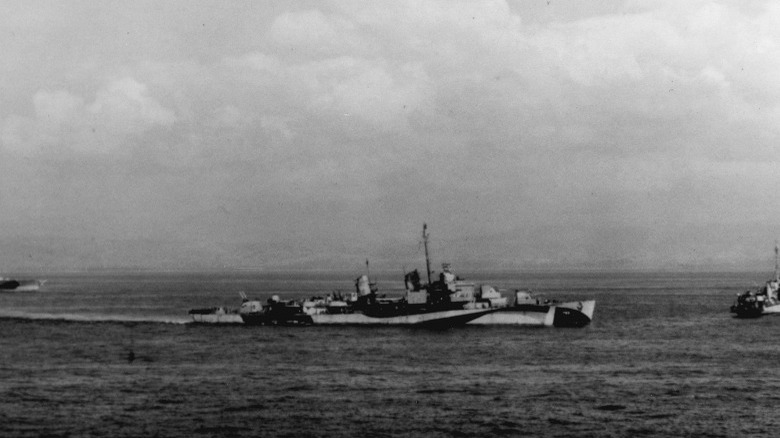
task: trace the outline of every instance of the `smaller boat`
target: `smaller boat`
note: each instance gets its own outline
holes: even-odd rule
[[[774,278],[766,282],[764,286],[754,291],[748,290],[737,295],[736,302],[730,307],[730,311],[738,318],[757,318],[765,315],[780,314],[780,298],[777,293],[780,289],[780,266],[778,258],[778,245],[776,241],[775,250],[775,269]]]
[[[766,295],[749,290],[739,294],[738,293],[736,301],[730,308],[730,312],[734,314],[738,318],[757,318],[763,315],[764,309],[764,303],[766,299]]]
[[[757,318],[765,315],[780,314],[780,299],[778,299],[778,291],[780,284],[777,280],[770,280],[762,287],[755,291],[751,290],[746,291],[737,295],[736,302],[731,306],[730,311],[738,318]]]
[[[32,279],[16,280],[16,279],[0,277],[0,291],[16,291],[20,292],[29,291],[38,291],[40,288],[47,280],[38,280]]]

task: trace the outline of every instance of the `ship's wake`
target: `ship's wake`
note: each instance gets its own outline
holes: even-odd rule
[[[130,315],[102,314],[57,313],[31,312],[7,310],[0,310],[0,318],[7,319],[44,320],[57,321],[80,322],[90,323],[95,322],[134,323],[184,324],[191,323],[190,319],[183,317],[174,317],[162,315],[142,315],[138,316]]]

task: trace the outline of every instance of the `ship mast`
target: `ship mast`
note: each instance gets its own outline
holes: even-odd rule
[[[429,235],[427,233],[427,225],[428,224],[424,223],[423,228],[423,240],[425,253],[428,284],[431,285],[431,272],[429,255],[428,248],[428,239]]]
[[[780,266],[778,263],[778,250],[779,252],[778,246],[778,242],[776,239],[775,246],[775,262],[774,281],[779,283],[780,279]]]

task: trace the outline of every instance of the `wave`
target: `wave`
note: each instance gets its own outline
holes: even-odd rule
[[[184,324],[192,322],[189,318],[151,315],[142,315],[138,316],[109,314],[89,314],[67,313],[54,313],[34,312],[18,311],[0,310],[0,318],[9,319],[44,320],[79,322],[116,322],[125,323],[129,322],[136,323]]]

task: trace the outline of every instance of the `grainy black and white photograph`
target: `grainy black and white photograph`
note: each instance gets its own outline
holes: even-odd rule
[[[780,429],[780,297],[780,4],[769,0],[599,0],[416,0],[412,1],[8,0],[0,3],[0,375],[0,437],[775,437]]]

